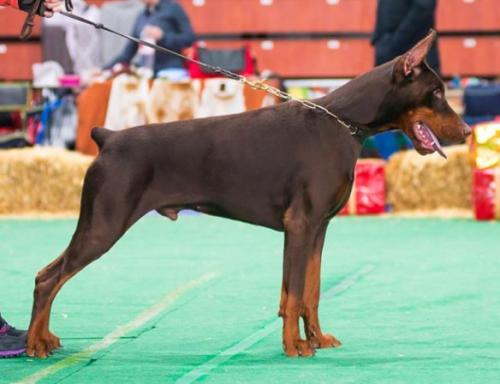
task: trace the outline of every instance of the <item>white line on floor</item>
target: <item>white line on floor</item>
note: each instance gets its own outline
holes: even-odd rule
[[[260,330],[252,334],[235,345],[223,351],[205,363],[197,367],[177,380],[175,384],[190,384],[207,375],[214,369],[252,346],[277,330],[281,328],[282,324],[282,319],[278,318]],[[328,299],[348,289],[362,277],[372,271],[375,267],[372,265],[366,265],[358,271],[348,276],[331,288],[322,294],[322,298]]]
[[[141,327],[169,307],[185,293],[190,290],[203,283],[215,278],[218,275],[214,273],[209,273],[180,286],[165,296],[155,304],[141,313],[130,322],[120,326],[106,336],[100,341],[91,345],[83,350],[67,357],[62,360],[39,371],[17,382],[17,384],[33,384],[61,370],[80,363],[95,353],[99,351],[107,348],[118,341],[119,339],[132,331]]]

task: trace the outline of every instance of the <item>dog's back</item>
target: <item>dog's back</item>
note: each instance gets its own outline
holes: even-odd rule
[[[307,110],[294,101],[253,111],[232,115],[183,121],[173,123],[148,125],[117,132],[95,127],[91,135],[102,150],[96,162],[101,163],[121,163],[126,171],[152,175],[148,190],[161,191],[164,201],[159,206],[168,205],[179,207],[201,208],[211,206],[211,213],[216,211],[221,215],[278,229],[283,229],[282,217],[294,191],[300,183],[314,183],[317,179],[318,185],[326,178],[331,179],[326,189],[334,189],[350,175],[360,146],[342,127],[336,125],[326,116]]]

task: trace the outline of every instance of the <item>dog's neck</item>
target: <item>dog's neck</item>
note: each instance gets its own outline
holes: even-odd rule
[[[387,129],[385,125],[377,124],[378,114],[387,95],[392,88],[392,77],[393,63],[389,62],[374,69],[350,81],[343,86],[316,101],[319,104],[324,106],[337,115],[343,120],[348,123],[359,128],[364,132],[364,136],[370,136],[383,131]]]

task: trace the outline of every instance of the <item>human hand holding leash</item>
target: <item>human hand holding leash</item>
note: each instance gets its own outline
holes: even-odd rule
[[[161,28],[158,27],[153,25],[146,25],[144,28],[142,34],[143,32],[144,37],[157,41],[163,38],[164,34]]]
[[[52,17],[54,14],[54,12],[58,12],[64,9],[63,4],[61,0],[45,0],[43,4],[44,9],[43,12],[43,16],[46,17]]]

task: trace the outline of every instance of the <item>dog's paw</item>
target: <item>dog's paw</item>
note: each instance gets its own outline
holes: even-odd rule
[[[39,336],[28,337],[27,347],[26,354],[31,357],[46,358],[52,354],[54,350],[61,347],[60,339],[49,331],[45,335]]]
[[[57,349],[62,347],[62,345],[60,341],[60,338],[55,335],[51,332],[49,330],[49,342],[52,349]]]
[[[312,346],[310,342],[306,340],[298,339],[287,345],[285,342],[284,347],[284,351],[287,357],[309,357],[314,356],[315,350]]]
[[[323,349],[321,348],[335,348],[339,347],[343,344],[342,343],[332,335],[328,334],[322,334],[319,336],[315,336],[310,339],[310,344],[315,348]]]

